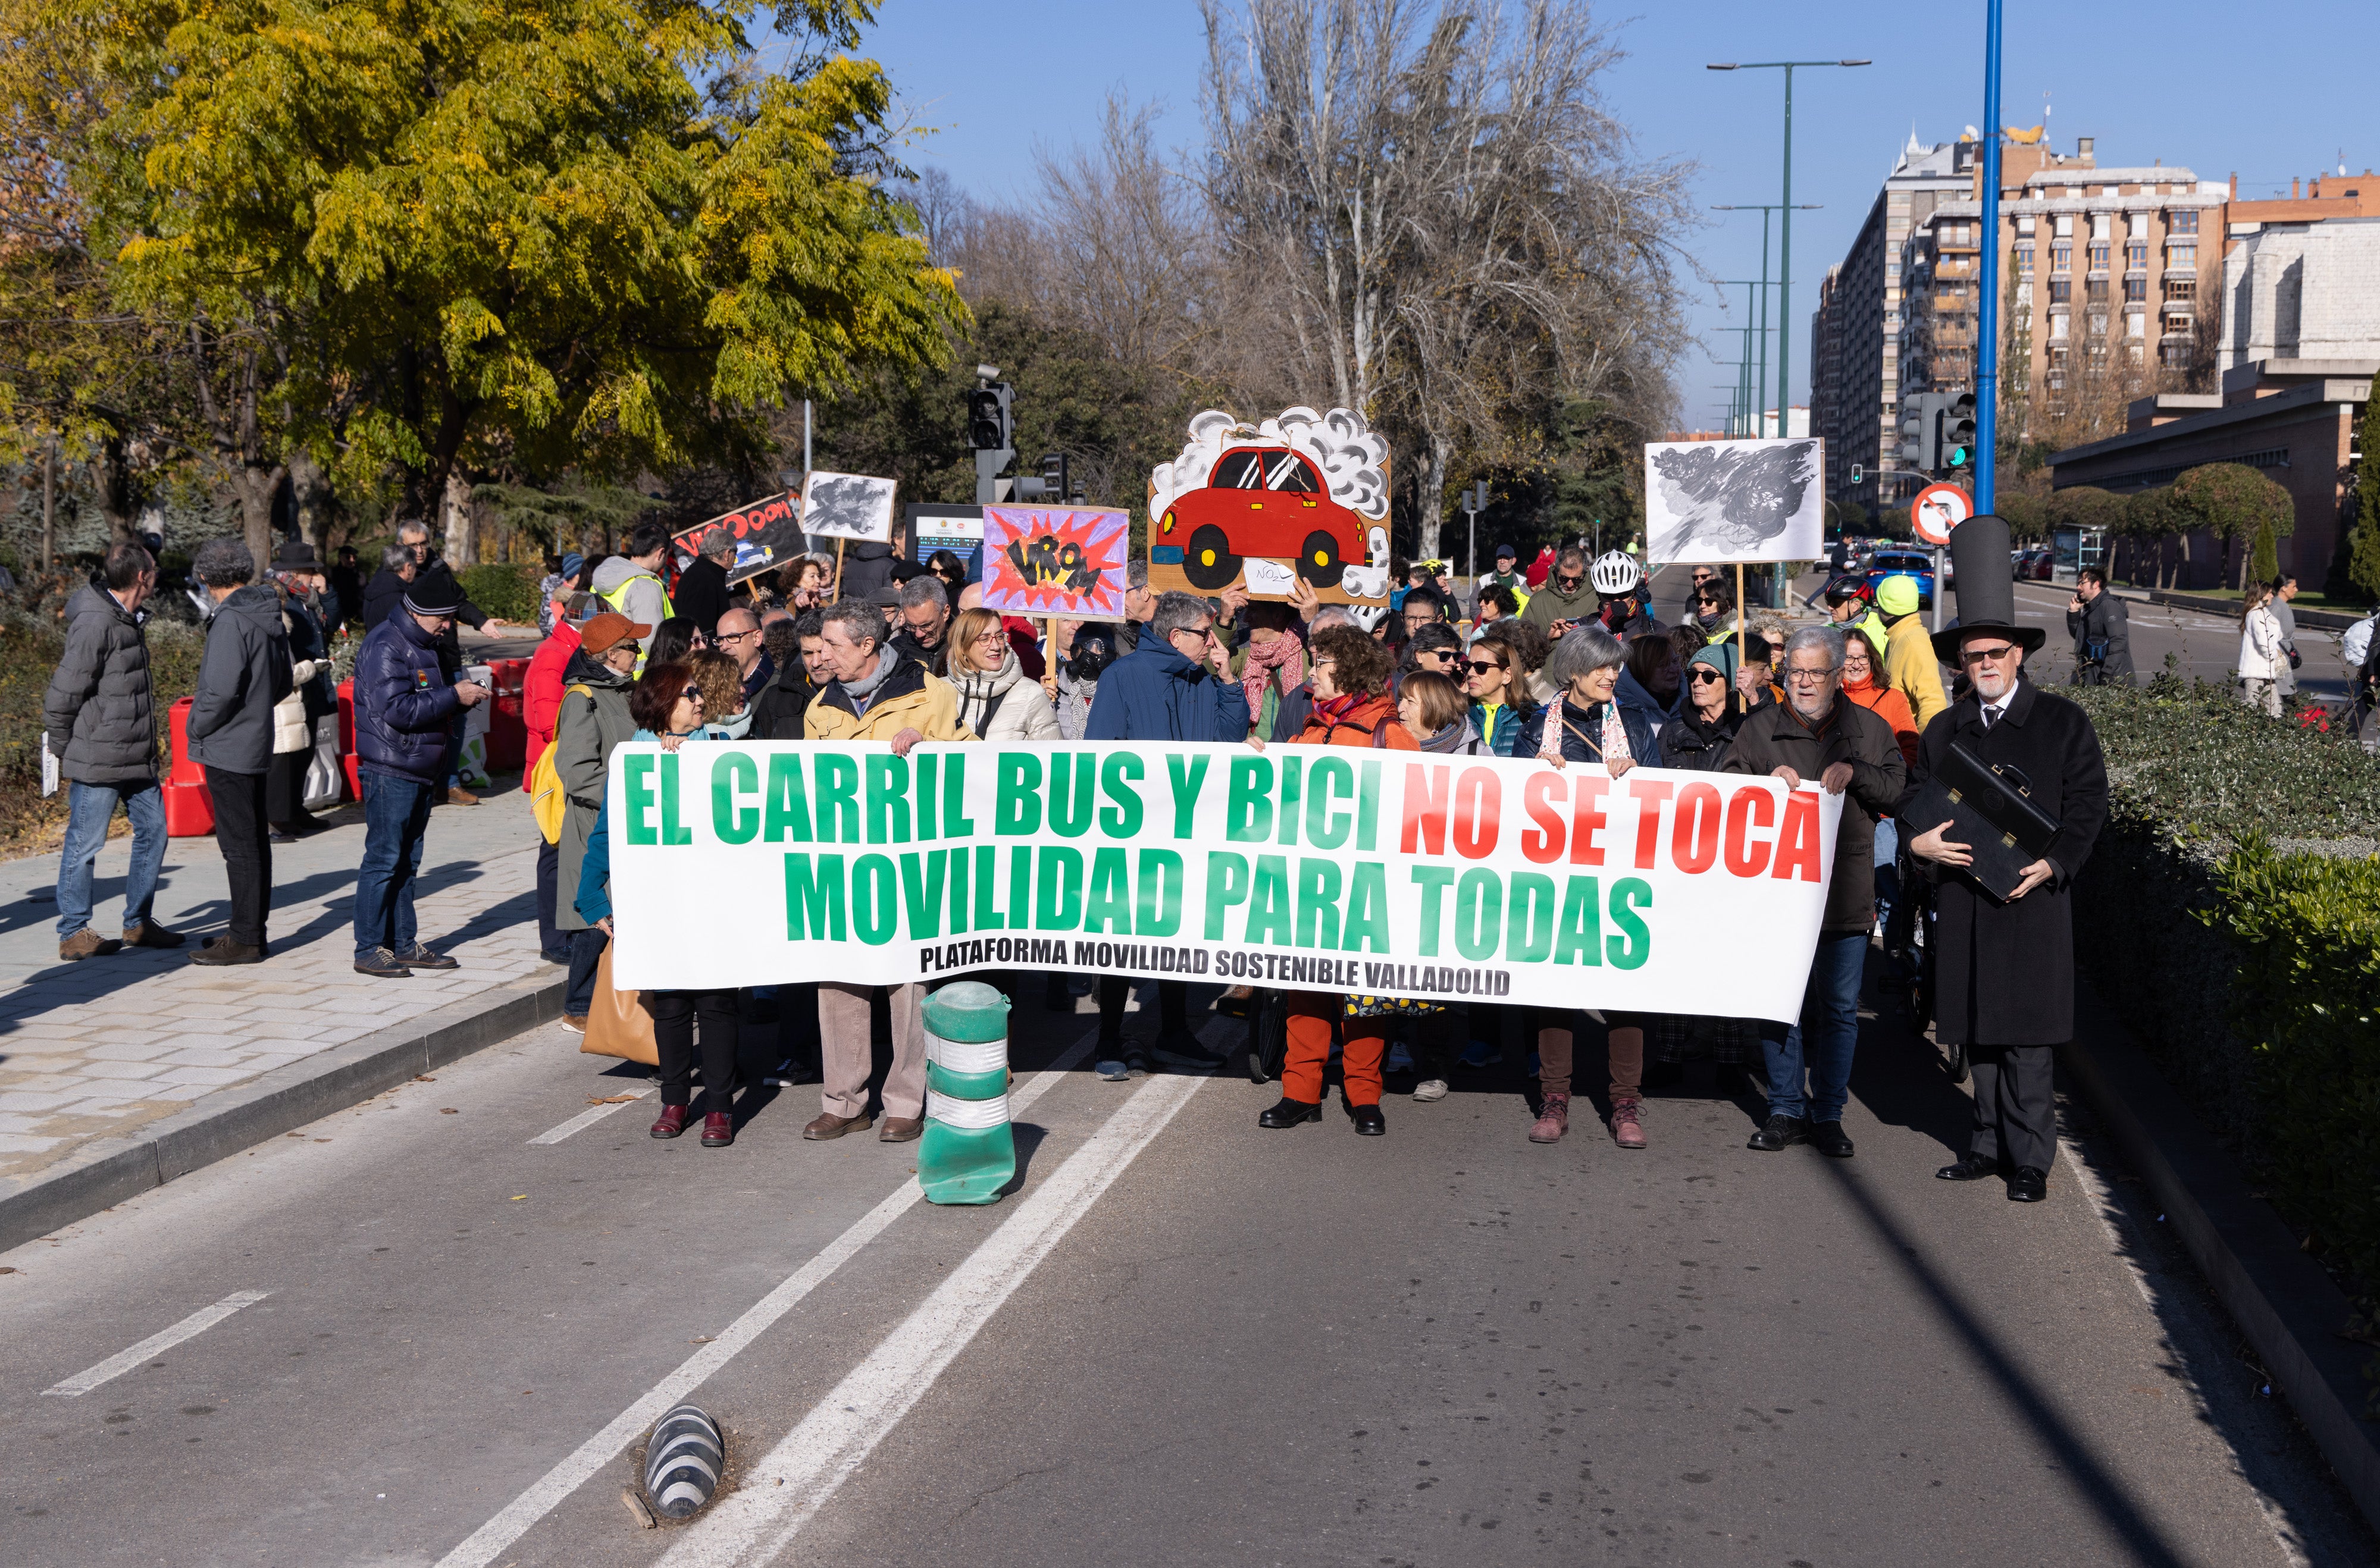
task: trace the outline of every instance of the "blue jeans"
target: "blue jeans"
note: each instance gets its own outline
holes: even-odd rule
[[[1876,826],[1873,864],[1877,922],[1888,931],[1892,909],[1898,898],[1898,873],[1897,866],[1898,835],[1896,819],[1888,817],[1877,820]]]
[[[130,862],[124,888],[124,927],[128,930],[149,921],[167,840],[161,789],[153,781],[95,785],[68,781],[69,816],[55,891],[58,911],[57,935],[63,943],[90,924],[93,867],[119,800],[132,826]]]
[[[1862,932],[1822,932],[1815,951],[1803,998],[1802,1022],[1792,1026],[1764,1019],[1759,1025],[1766,1060],[1770,1114],[1805,1118],[1816,1122],[1840,1121],[1846,1104],[1858,1032],[1857,1005],[1869,933]],[[1804,1097],[1805,1055],[1807,1059],[1808,1098]]]
[[[414,889],[436,786],[367,770],[359,772],[368,836],[357,881],[354,930],[357,956],[363,959],[383,946],[401,955],[418,945]]]

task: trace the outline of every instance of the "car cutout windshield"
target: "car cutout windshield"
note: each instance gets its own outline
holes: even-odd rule
[[[1319,493],[1322,488],[1312,469],[1295,452],[1242,450],[1228,453],[1217,464],[1209,482],[1209,488],[1264,488],[1285,492]]]

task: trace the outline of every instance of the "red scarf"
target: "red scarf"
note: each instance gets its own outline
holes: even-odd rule
[[[1315,701],[1312,713],[1332,730],[1341,726],[1365,699],[1351,694],[1343,694],[1330,699]]]

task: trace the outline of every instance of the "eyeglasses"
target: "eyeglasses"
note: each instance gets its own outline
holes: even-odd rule
[[[1005,642],[1006,634],[1003,629],[995,626],[979,633],[974,641],[978,645]]]
[[[758,631],[747,631],[731,633],[714,633],[713,641],[720,644],[737,642],[759,634]]]
[[[1716,683],[1724,684],[1726,678],[1723,672],[1706,665],[1697,667],[1689,673],[1688,679],[1691,683]]]
[[[1990,647],[1966,646],[1961,649],[1961,663],[1973,663],[1996,661],[2016,654],[2019,650],[2015,645],[2003,645]]]
[[[1507,667],[1501,663],[1491,661],[1474,660],[1469,662],[1467,667],[1471,673],[1483,676],[1490,673],[1503,671]]]
[[[1790,669],[1784,672],[1787,680],[1796,683],[1816,683],[1831,678],[1836,672],[1832,668],[1819,669]]]

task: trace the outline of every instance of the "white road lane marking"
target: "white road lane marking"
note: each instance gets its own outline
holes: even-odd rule
[[[662,1561],[662,1568],[714,1568],[774,1562],[844,1481],[930,1389],[941,1375],[1127,1166],[1162,1130],[1204,1080],[1196,1078],[1162,1077],[1149,1080],[898,1327],[765,1456],[751,1466],[746,1484],[688,1529]]]
[[[577,1132],[651,1093],[653,1089],[650,1086],[637,1092],[633,1100],[618,1102],[593,1106],[527,1141],[531,1146],[557,1144]]]
[[[76,1397],[91,1392],[167,1350],[192,1338],[246,1308],[269,1297],[271,1291],[258,1290],[237,1292],[71,1378],[63,1381],[42,1391],[44,1396]]]
[[[647,1430],[660,1416],[687,1397],[923,1197],[917,1182],[907,1180],[700,1349],[447,1554],[436,1568],[486,1568],[534,1525]],[[1010,1093],[1011,1112],[1018,1114],[1060,1083],[1090,1055],[1097,1039],[1094,1031]]]

